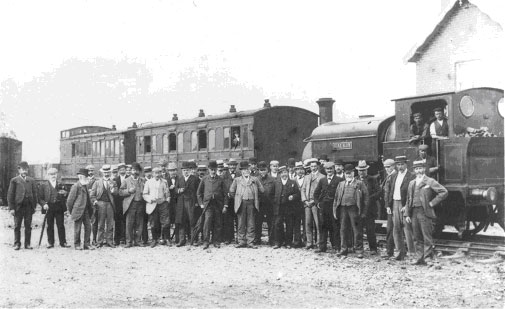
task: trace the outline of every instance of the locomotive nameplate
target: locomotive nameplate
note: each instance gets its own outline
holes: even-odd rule
[[[333,149],[335,150],[339,150],[352,149],[352,141],[349,141],[345,142],[338,142],[332,143]]]

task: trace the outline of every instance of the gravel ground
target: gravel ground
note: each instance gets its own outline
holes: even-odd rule
[[[411,266],[406,262],[389,261],[367,256],[362,261],[352,255],[340,260],[333,252],[320,254],[300,249],[284,249],[274,250],[267,246],[262,246],[258,249],[237,249],[232,246],[223,246],[219,249],[204,250],[200,247],[175,247],[98,249],[93,251],[79,251],[61,248],[47,249],[45,235],[41,248],[36,248],[40,233],[41,213],[34,214],[34,227],[32,237],[33,250],[13,251],[12,218],[6,210],[0,210],[1,229],[0,234],[0,289],[3,295],[0,299],[0,307],[213,307],[294,307],[298,308],[345,307],[472,307],[477,308],[504,307],[505,283],[505,264],[481,264],[471,259],[452,260],[439,259],[431,266]],[[67,221],[67,241],[72,244],[72,230]]]

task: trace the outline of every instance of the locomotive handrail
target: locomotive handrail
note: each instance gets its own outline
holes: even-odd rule
[[[347,137],[340,137],[326,138],[322,138],[312,139],[309,137],[303,140],[305,142],[319,141],[338,140],[343,140],[360,138],[371,137],[377,137],[377,134],[373,134],[371,135],[366,135]]]

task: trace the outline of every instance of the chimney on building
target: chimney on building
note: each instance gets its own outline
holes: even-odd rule
[[[178,118],[177,114],[173,114],[172,121],[177,121],[178,119]]]
[[[231,113],[235,113],[236,111],[235,105],[231,105],[229,111]]]
[[[332,122],[333,120],[333,113],[332,111],[334,102],[336,101],[331,98],[321,98],[315,102],[319,105],[319,109],[320,125],[321,125],[328,122]]]
[[[262,107],[266,108],[270,108],[271,106],[270,101],[269,103],[269,99],[265,99],[264,102],[264,106]]]
[[[135,121],[134,123],[133,121],[132,128],[138,128],[138,127]]]
[[[116,127],[117,126],[113,124],[112,126],[112,130],[115,131],[117,130]]]
[[[199,117],[205,117],[205,114],[203,109],[200,109],[198,116]]]

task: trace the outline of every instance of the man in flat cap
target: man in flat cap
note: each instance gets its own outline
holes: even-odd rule
[[[31,230],[32,216],[35,210],[38,200],[37,188],[34,179],[28,176],[27,177],[29,168],[27,161],[21,161],[17,167],[19,175],[11,179],[8,190],[7,199],[10,213],[14,218],[14,236],[15,234],[14,246],[15,250],[19,250],[21,246],[21,225],[24,221],[25,232],[24,247],[26,249],[32,249],[31,245]]]
[[[273,161],[270,161],[270,176],[275,179],[278,179],[279,177],[278,173],[279,169],[279,161],[275,160],[271,160]]]
[[[126,238],[126,244],[125,248],[129,248],[133,246],[145,246],[141,241],[141,237],[144,223],[145,207],[145,202],[143,198],[143,192],[145,183],[145,179],[139,176],[142,170],[141,165],[136,162],[132,163],[132,164],[131,176],[122,181],[119,191],[119,195],[123,198],[121,206],[119,206],[126,220],[126,226],[125,230]]]
[[[71,214],[71,218],[74,222],[74,246],[76,250],[89,250],[94,248],[90,246],[91,225],[91,221],[90,219],[93,213],[92,205],[90,200],[88,187],[89,183],[89,178],[88,169],[82,168],[77,172],[78,180],[71,188],[66,203],[67,210]],[[83,243],[81,243],[81,229],[84,224],[84,236]]]
[[[418,149],[419,155],[419,157],[415,160],[419,161],[423,161],[423,162],[425,166],[425,172],[426,176],[433,178],[436,178],[438,174],[439,168],[435,158],[432,156],[428,155],[429,147],[429,146],[425,144],[423,145],[419,145]]]
[[[120,245],[122,242],[124,245],[126,238],[125,232],[126,228],[126,219],[123,213],[123,207],[122,209],[123,201],[123,197],[118,194],[114,196],[114,202],[117,207],[115,209],[115,213],[114,220],[115,218],[114,238],[114,242],[116,246]],[[125,163],[119,163],[117,166],[118,172],[117,176],[113,178],[119,189],[127,178],[126,173],[126,167]]]
[[[300,201],[298,203],[298,212],[299,220],[294,223],[294,229],[302,230],[300,243],[294,243],[292,247],[300,247],[306,242],[305,217],[305,206],[300,197]],[[295,163],[295,170],[297,176],[295,180],[299,190],[300,190],[300,195],[302,190],[305,179],[305,168],[303,163],[304,162],[300,161]]]
[[[264,189],[264,192],[259,192],[259,211],[256,217],[255,236],[254,245],[261,245],[262,228],[263,222],[267,222],[268,232],[268,241],[269,245],[273,245],[274,239],[273,234],[274,226],[273,203],[274,196],[275,190],[275,179],[269,174],[267,164],[265,161],[260,161],[258,164],[259,174],[258,178]]]
[[[429,131],[429,125],[424,122],[422,114],[419,112],[417,112],[413,114],[413,118],[414,122],[410,125],[410,138],[409,143],[414,144],[423,143],[428,145],[431,141]]]
[[[394,253],[394,246],[395,248],[393,233],[393,216],[391,208],[387,207],[386,203],[389,199],[390,190],[389,190],[392,177],[396,174],[395,163],[393,159],[386,159],[383,164],[385,171],[384,175],[384,179],[381,184],[381,193],[382,191],[384,205],[381,205],[386,208],[387,217],[386,250],[386,254],[385,258],[389,258],[393,257]]]
[[[199,207],[197,199],[197,191],[199,184],[199,180],[196,176],[191,174],[192,163],[184,161],[182,165],[182,175],[179,176],[176,182],[175,192],[177,192],[176,223],[179,227],[179,240],[178,247],[182,246],[186,244],[186,235],[189,231],[190,238],[193,229],[198,219],[195,214],[195,207]]]
[[[255,217],[259,209],[259,192],[264,192],[264,189],[259,180],[250,173],[248,161],[241,161],[240,163],[241,177],[235,178],[229,190],[230,197],[234,197],[234,206],[238,219],[238,248],[243,248],[247,247],[252,248],[258,248],[253,243],[255,236]]]
[[[307,163],[310,167],[310,174],[306,175],[301,192],[301,199],[304,204],[305,210],[305,222],[306,236],[307,240],[306,249],[311,249],[315,247],[314,243],[317,243],[316,237],[313,233],[313,228],[318,232],[320,228],[319,221],[318,209],[314,199],[314,193],[320,180],[325,177],[319,171],[319,163],[317,159],[313,158],[308,160]]]
[[[118,193],[117,185],[114,180],[111,179],[111,166],[107,164],[100,169],[103,177],[95,181],[91,190],[90,198],[93,206],[98,214],[98,231],[97,242],[99,247],[105,245],[114,249],[113,237],[115,205],[113,196]]]
[[[365,218],[367,213],[367,207],[369,203],[368,198],[368,192],[365,184],[361,180],[354,178],[354,166],[348,163],[344,168],[345,180],[340,182],[335,193],[335,198],[333,206],[333,214],[335,219],[340,218],[340,227],[341,251],[337,255],[347,255],[349,250],[348,245],[349,234],[351,227],[353,231],[355,251],[358,258],[363,258],[363,231],[362,222]],[[351,225],[349,228],[348,221]]]
[[[369,175],[368,172],[369,165],[367,164],[365,160],[359,160],[358,165],[356,168],[358,172],[359,181],[360,180],[364,183],[367,188],[368,196],[368,202],[366,215],[364,219],[363,224],[366,230],[368,244],[369,244],[370,255],[377,255],[377,244],[375,230],[375,220],[378,214],[378,208],[377,203],[379,199],[380,195],[380,189],[377,177]]]
[[[432,238],[434,221],[436,218],[434,207],[447,198],[448,192],[446,188],[439,184],[436,180],[425,175],[425,163],[422,161],[414,161],[413,167],[416,175],[415,179],[410,181],[408,189],[408,195],[406,205],[406,221],[412,224],[414,235],[416,258],[414,265],[426,265],[425,259],[433,256],[433,242]]]
[[[329,161],[328,156],[327,154],[322,154],[318,159],[319,163],[320,163],[319,167],[319,171],[321,174],[326,176],[326,172],[324,166],[325,163]]]
[[[434,109],[434,114],[436,119],[431,123],[430,128],[430,134],[432,138],[443,139],[444,139],[448,138],[449,130],[448,121],[447,123],[447,118],[445,117],[443,108],[439,107],[438,107]]]
[[[209,174],[203,177],[197,190],[197,198],[201,208],[203,209],[205,218],[203,230],[203,249],[207,249],[211,240],[210,235],[212,230],[212,240],[214,247],[218,248],[220,247],[222,227],[222,214],[224,207],[228,207],[227,187],[223,179],[217,176],[217,161],[210,160],[208,166]]]
[[[169,210],[170,194],[167,181],[161,177],[161,167],[156,167],[152,169],[154,177],[146,181],[143,192],[143,198],[146,202],[146,212],[149,216],[152,237],[151,248],[154,248],[159,243],[166,246],[169,233],[170,223]]]
[[[250,176],[257,177],[258,177],[258,173],[257,166],[258,162],[256,157],[250,157],[249,160],[249,164]]]
[[[340,236],[339,225],[333,214],[333,203],[337,187],[340,182],[345,179],[335,176],[334,163],[332,162],[324,162],[324,168],[326,173],[326,177],[322,178],[317,185],[314,194],[314,201],[316,205],[318,205],[319,210],[318,214],[320,227],[319,232],[319,247],[316,252],[327,252],[327,245],[328,233],[329,235],[330,241],[334,249],[338,252],[340,251]]]
[[[64,221],[64,214],[66,210],[66,197],[68,193],[63,185],[57,181],[57,176],[58,170],[55,168],[49,168],[47,171],[47,180],[40,185],[38,194],[39,198],[39,202],[42,206],[43,211],[47,211],[47,226],[48,248],[53,248],[55,240],[54,235],[54,227],[55,219],[58,232],[59,242],[61,247],[68,247],[66,240]]]

